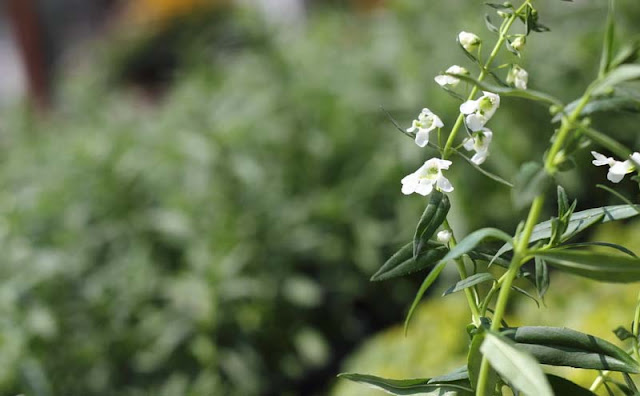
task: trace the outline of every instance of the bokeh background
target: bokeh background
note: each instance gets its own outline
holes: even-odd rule
[[[407,339],[398,328],[424,274],[373,284],[367,280],[394,250],[409,240],[426,200],[400,194],[400,179],[432,154],[396,131],[381,107],[406,127],[423,106],[433,109],[450,127],[460,104],[438,88],[432,78],[453,63],[473,68],[454,42],[459,30],[473,31],[489,43],[494,39],[482,19],[491,10],[478,1],[330,0],[5,0],[0,13],[0,395],[144,395],[373,395],[374,391],[344,383],[334,376],[344,369],[394,377],[434,376],[459,363],[466,347],[467,308],[457,296],[439,297],[439,291],[455,281],[455,273],[446,273],[422,307]],[[520,61],[506,53],[497,64],[518,62],[530,72],[530,86],[569,101],[578,96],[596,72],[607,4],[598,0],[536,0],[541,20],[553,31],[532,36]],[[546,308],[522,300],[510,308],[514,323],[572,326],[613,340],[612,328],[630,324],[637,287],[605,286],[554,275]],[[491,125],[494,132],[493,152],[484,167],[511,180],[522,162],[541,157],[553,130],[546,108],[522,100],[505,98]],[[521,215],[512,206],[508,189],[481,175],[465,163],[456,163],[448,174],[454,184],[452,222],[459,236],[484,225],[513,231]],[[587,152],[575,159],[579,166],[559,178],[580,209],[621,202],[593,184],[606,181],[604,171],[591,166]],[[635,149],[640,148],[637,118],[624,114],[598,116],[593,124]],[[598,228],[587,238],[624,243],[640,254],[640,223],[628,222]],[[640,4],[635,0],[618,0],[618,38],[628,40],[640,33]],[[627,180],[616,188],[634,201],[638,199],[638,184]],[[547,217],[554,213],[553,200],[548,200]]]

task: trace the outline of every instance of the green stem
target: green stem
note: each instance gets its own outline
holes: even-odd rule
[[[516,277],[519,269],[526,259],[528,255],[528,245],[533,229],[540,215],[544,202],[544,195],[540,194],[534,200],[531,205],[525,226],[514,247],[514,255],[501,287],[496,304],[496,308],[492,320],[491,331],[498,331],[500,327],[509,298],[511,289],[512,282]],[[579,117],[584,107],[589,102],[591,89],[589,87],[584,94],[581,100],[570,116],[564,119],[545,160],[545,169],[551,176],[557,171],[555,158],[563,147],[565,141],[574,127],[575,122]],[[489,370],[489,364],[487,359],[483,356],[480,369],[477,388],[478,392],[478,396],[485,396],[485,391]]]
[[[632,347],[633,345],[633,351],[635,355],[636,360],[640,361],[640,353],[638,343],[638,337],[640,333],[640,292],[637,299],[637,303],[634,315],[634,319],[632,327],[632,333],[634,337]]]
[[[480,323],[480,315],[477,303],[477,300],[475,296],[477,292],[475,288],[465,288],[464,291],[468,304],[472,314],[472,320],[477,327]],[[455,261],[461,280],[467,278],[468,275],[463,261],[460,259],[456,259]],[[451,233],[451,238],[449,242],[449,246],[451,249],[456,246],[457,242],[453,231],[450,225],[446,219],[443,223],[443,227]]]
[[[603,384],[610,373],[610,371],[601,371],[597,378],[596,378],[592,384],[589,389],[592,393],[598,390],[602,384]]]

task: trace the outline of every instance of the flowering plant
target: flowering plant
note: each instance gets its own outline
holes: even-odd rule
[[[390,258],[372,277],[373,281],[385,280],[420,271],[428,272],[409,310],[405,323],[406,332],[414,310],[427,290],[449,263],[455,264],[461,279],[444,293],[465,293],[471,318],[467,331],[469,339],[467,364],[452,372],[421,379],[399,380],[360,374],[341,374],[344,378],[370,385],[398,395],[496,395],[509,394],[542,395],[594,395],[599,388],[616,388],[624,395],[640,394],[630,374],[640,373],[640,301],[635,312],[631,328],[620,327],[614,333],[622,340],[629,340],[629,348],[625,350],[603,339],[571,329],[539,326],[510,327],[504,320],[505,310],[514,291],[536,299],[531,292],[513,285],[516,278],[528,282],[539,300],[543,298],[549,286],[549,268],[602,282],[640,282],[640,258],[623,246],[603,242],[575,243],[574,237],[595,224],[630,218],[640,214],[640,207],[609,187],[600,186],[624,201],[624,205],[597,207],[578,212],[555,176],[575,165],[574,154],[592,144],[611,152],[617,159],[592,151],[594,166],[609,166],[607,178],[611,183],[621,183],[626,175],[640,172],[640,152],[634,152],[608,135],[593,128],[589,118],[597,113],[625,108],[635,99],[619,87],[629,81],[640,79],[640,64],[634,64],[640,48],[636,43],[623,46],[615,53],[614,3],[610,1],[598,75],[577,100],[567,103],[545,93],[528,89],[529,73],[518,63],[494,66],[498,53],[505,48],[519,59],[531,34],[550,31],[539,20],[538,12],[529,0],[524,0],[520,5],[487,3],[503,21],[498,28],[488,16],[484,17],[488,28],[498,38],[486,59],[482,57],[483,38],[465,30],[456,37],[461,50],[479,69],[477,77],[455,64],[434,79],[450,95],[461,100],[460,113],[447,134],[443,133],[446,124],[432,111],[425,107],[409,129],[397,128],[421,146],[433,148],[440,154],[428,160],[417,170],[402,179],[401,193],[428,196],[428,202],[416,228],[414,238]],[[480,167],[488,159],[491,141],[501,137],[486,126],[499,111],[501,97],[518,97],[528,99],[549,107],[552,124],[559,124],[551,137],[551,144],[541,161],[524,163],[512,184]],[[459,164],[454,159],[463,159],[483,174],[511,188],[515,207],[530,209],[513,235],[494,228],[480,228],[459,241],[447,218],[452,206],[447,196],[456,186],[445,177],[445,171]],[[562,377],[544,372],[542,365],[599,370],[589,390]],[[555,190],[558,215],[540,223],[542,207],[551,190]],[[624,383],[610,377],[613,372],[621,373]],[[610,248],[612,253],[593,250],[594,246]],[[504,67],[510,67],[504,79],[499,74]],[[470,159],[461,149],[475,152]],[[437,143],[429,136],[437,129]],[[465,98],[461,82],[469,89]],[[631,179],[640,182],[638,174]]]

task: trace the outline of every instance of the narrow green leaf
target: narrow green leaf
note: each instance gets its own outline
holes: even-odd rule
[[[601,54],[599,73],[599,76],[602,77],[609,71],[613,51],[613,47],[615,35],[614,6],[614,0],[609,0],[608,14],[604,37],[603,42],[603,46]]]
[[[480,350],[485,338],[486,332],[481,330],[473,336],[469,349],[467,360],[467,366],[468,374],[471,386],[478,392],[478,379],[480,371],[482,359],[482,354]],[[496,392],[494,390],[499,379],[496,371],[490,368],[485,386],[485,395],[492,395]]]
[[[595,208],[577,212],[572,214],[564,239],[579,233],[589,227],[597,223],[603,223],[635,217],[639,214],[640,205],[615,205]],[[534,228],[529,243],[531,243],[551,237],[551,220],[537,224]],[[496,254],[498,257],[507,252],[512,250],[512,245],[506,244],[500,248]]]
[[[620,326],[613,330],[613,332],[619,340],[623,341],[627,339],[631,339],[635,337],[634,336],[631,332],[622,326]]]
[[[513,9],[513,6],[511,5],[500,4],[500,3],[485,2],[484,4],[488,6],[497,10],[508,10]]]
[[[503,337],[491,333],[487,333],[485,339],[480,348],[482,353],[496,371],[507,381],[524,394],[534,396],[553,396],[553,392],[549,383],[542,369],[534,357],[528,353],[518,349],[510,342]]]
[[[411,318],[413,314],[424,294],[433,283],[438,277],[446,265],[446,264],[449,261],[442,259],[431,271],[427,276],[421,285],[413,301],[406,318],[404,325],[404,332],[406,336],[408,330],[408,326]]]
[[[590,352],[610,357],[637,369],[638,365],[626,352],[617,346],[601,338],[574,330],[567,328],[540,326],[524,326],[515,329],[512,333],[510,328],[506,334],[509,338],[518,343],[560,347],[560,348],[571,349],[575,351]]]
[[[606,75],[595,83],[592,92],[593,95],[599,95],[605,93],[610,88],[622,83],[639,79],[640,77],[640,65],[634,64],[624,64],[615,69],[612,70]]]
[[[527,291],[526,290],[516,286],[511,286],[511,289],[527,297],[533,301],[535,301],[534,302],[539,309],[540,307],[540,305],[537,299]]]
[[[462,75],[446,73],[462,80],[473,84],[482,90],[487,91],[506,96],[518,97],[531,100],[563,107],[563,103],[559,100],[547,94],[532,90],[522,90],[514,88],[498,86],[479,81],[472,77],[467,75]]]
[[[530,205],[537,196],[545,192],[553,184],[553,179],[545,170],[541,164],[534,162],[529,162],[522,165],[514,181],[514,187],[512,191],[512,200],[516,209],[521,209]]]
[[[449,252],[443,259],[442,261],[453,260],[458,258],[475,248],[479,243],[486,239],[498,239],[509,243],[513,242],[511,236],[498,229],[492,228],[483,228],[468,235],[453,248]]]
[[[609,112],[619,112],[640,113],[640,98],[630,95],[616,92],[614,95],[610,96],[594,98],[581,110],[580,115],[582,117],[596,113]],[[562,112],[557,113],[552,119],[553,123],[559,122],[563,116],[572,112],[573,112],[581,100],[581,98],[570,103],[564,108]]]
[[[557,188],[557,196],[558,216],[559,218],[563,217],[566,214],[570,207],[569,200],[567,195],[566,192],[562,186],[558,185]]]
[[[536,287],[539,298],[543,298],[549,288],[550,280],[548,269],[546,262],[538,257],[535,257],[535,279]]]
[[[565,347],[554,345],[545,345],[525,344],[517,343],[518,348],[531,354],[542,364],[556,366],[570,367],[586,369],[604,370],[635,373],[638,373],[638,367],[603,354],[592,352],[585,352],[584,350],[569,347]]]
[[[418,256],[414,258],[412,253],[413,247],[413,243],[408,244],[390,258],[370,279],[372,281],[381,281],[397,277],[403,276],[423,270],[434,265],[442,259],[450,249],[445,246],[428,240],[427,246]]]
[[[337,375],[339,377],[370,386],[371,387],[382,390],[394,395],[417,395],[440,396],[453,396],[457,395],[462,396],[473,395],[473,390],[467,386],[455,384],[430,384],[428,378],[422,379],[411,379],[401,380],[387,379],[380,377],[370,375],[351,373],[345,373]]]
[[[596,396],[596,394],[587,389],[580,386],[568,380],[558,376],[550,374],[546,374],[548,380],[555,395],[560,396],[566,395],[569,396]]]
[[[606,148],[619,156],[623,158],[627,158],[631,155],[631,151],[623,145],[607,135],[598,131],[593,128],[580,128],[580,130],[584,135],[588,137],[596,143]]]
[[[485,19],[485,24],[489,31],[493,32],[494,33],[498,33],[499,31],[499,30],[492,22],[489,15],[487,14],[485,14],[484,21]]]
[[[604,190],[610,193],[618,198],[625,203],[631,206],[635,206],[634,205],[630,200],[620,193],[614,190],[607,186],[601,184],[597,184],[596,187]],[[640,214],[640,209],[635,209],[638,210]]]
[[[419,221],[414,235],[413,246],[413,256],[416,257],[426,248],[429,240],[444,221],[450,208],[450,203],[448,197],[440,191],[433,191],[430,195],[429,202],[422,215]]]
[[[429,380],[428,383],[443,383],[456,382],[470,379],[469,378],[469,375],[467,370],[467,366],[461,366],[449,373],[439,376],[434,377]]]
[[[621,48],[611,62],[611,68],[615,68],[622,64],[631,63],[637,60],[640,49],[640,41],[636,39],[625,45]]]
[[[467,288],[472,287],[481,283],[491,281],[495,281],[493,275],[486,273],[477,273],[459,281],[444,292],[443,295],[444,296],[463,290]]]
[[[604,242],[583,242],[581,243],[577,243],[567,244],[561,245],[556,247],[556,249],[570,248],[572,249],[576,248],[597,246],[606,247],[614,249],[633,257],[637,258],[638,256],[632,251],[623,246],[614,243]]]
[[[584,251],[575,251],[563,249],[553,249],[551,250],[536,252],[535,256],[543,259],[550,265],[562,271],[595,280],[604,282],[627,283],[640,281],[640,259],[632,257],[622,256],[613,256],[599,253]]]
[[[484,175],[493,180],[497,182],[512,188],[513,184],[498,176],[488,171],[471,161],[471,159],[457,150],[453,150],[455,154],[461,157],[477,170]]]

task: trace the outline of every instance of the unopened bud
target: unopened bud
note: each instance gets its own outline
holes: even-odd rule
[[[472,33],[462,31],[458,34],[458,40],[463,47],[467,52],[471,52],[477,48],[481,42],[480,38],[476,35]]]
[[[450,231],[446,230],[443,230],[437,233],[437,240],[440,242],[445,244],[449,242],[451,238],[452,235]]]
[[[524,48],[526,41],[526,40],[525,36],[521,36],[523,35],[516,37],[512,43],[511,41],[511,45],[515,50],[520,51]]]

